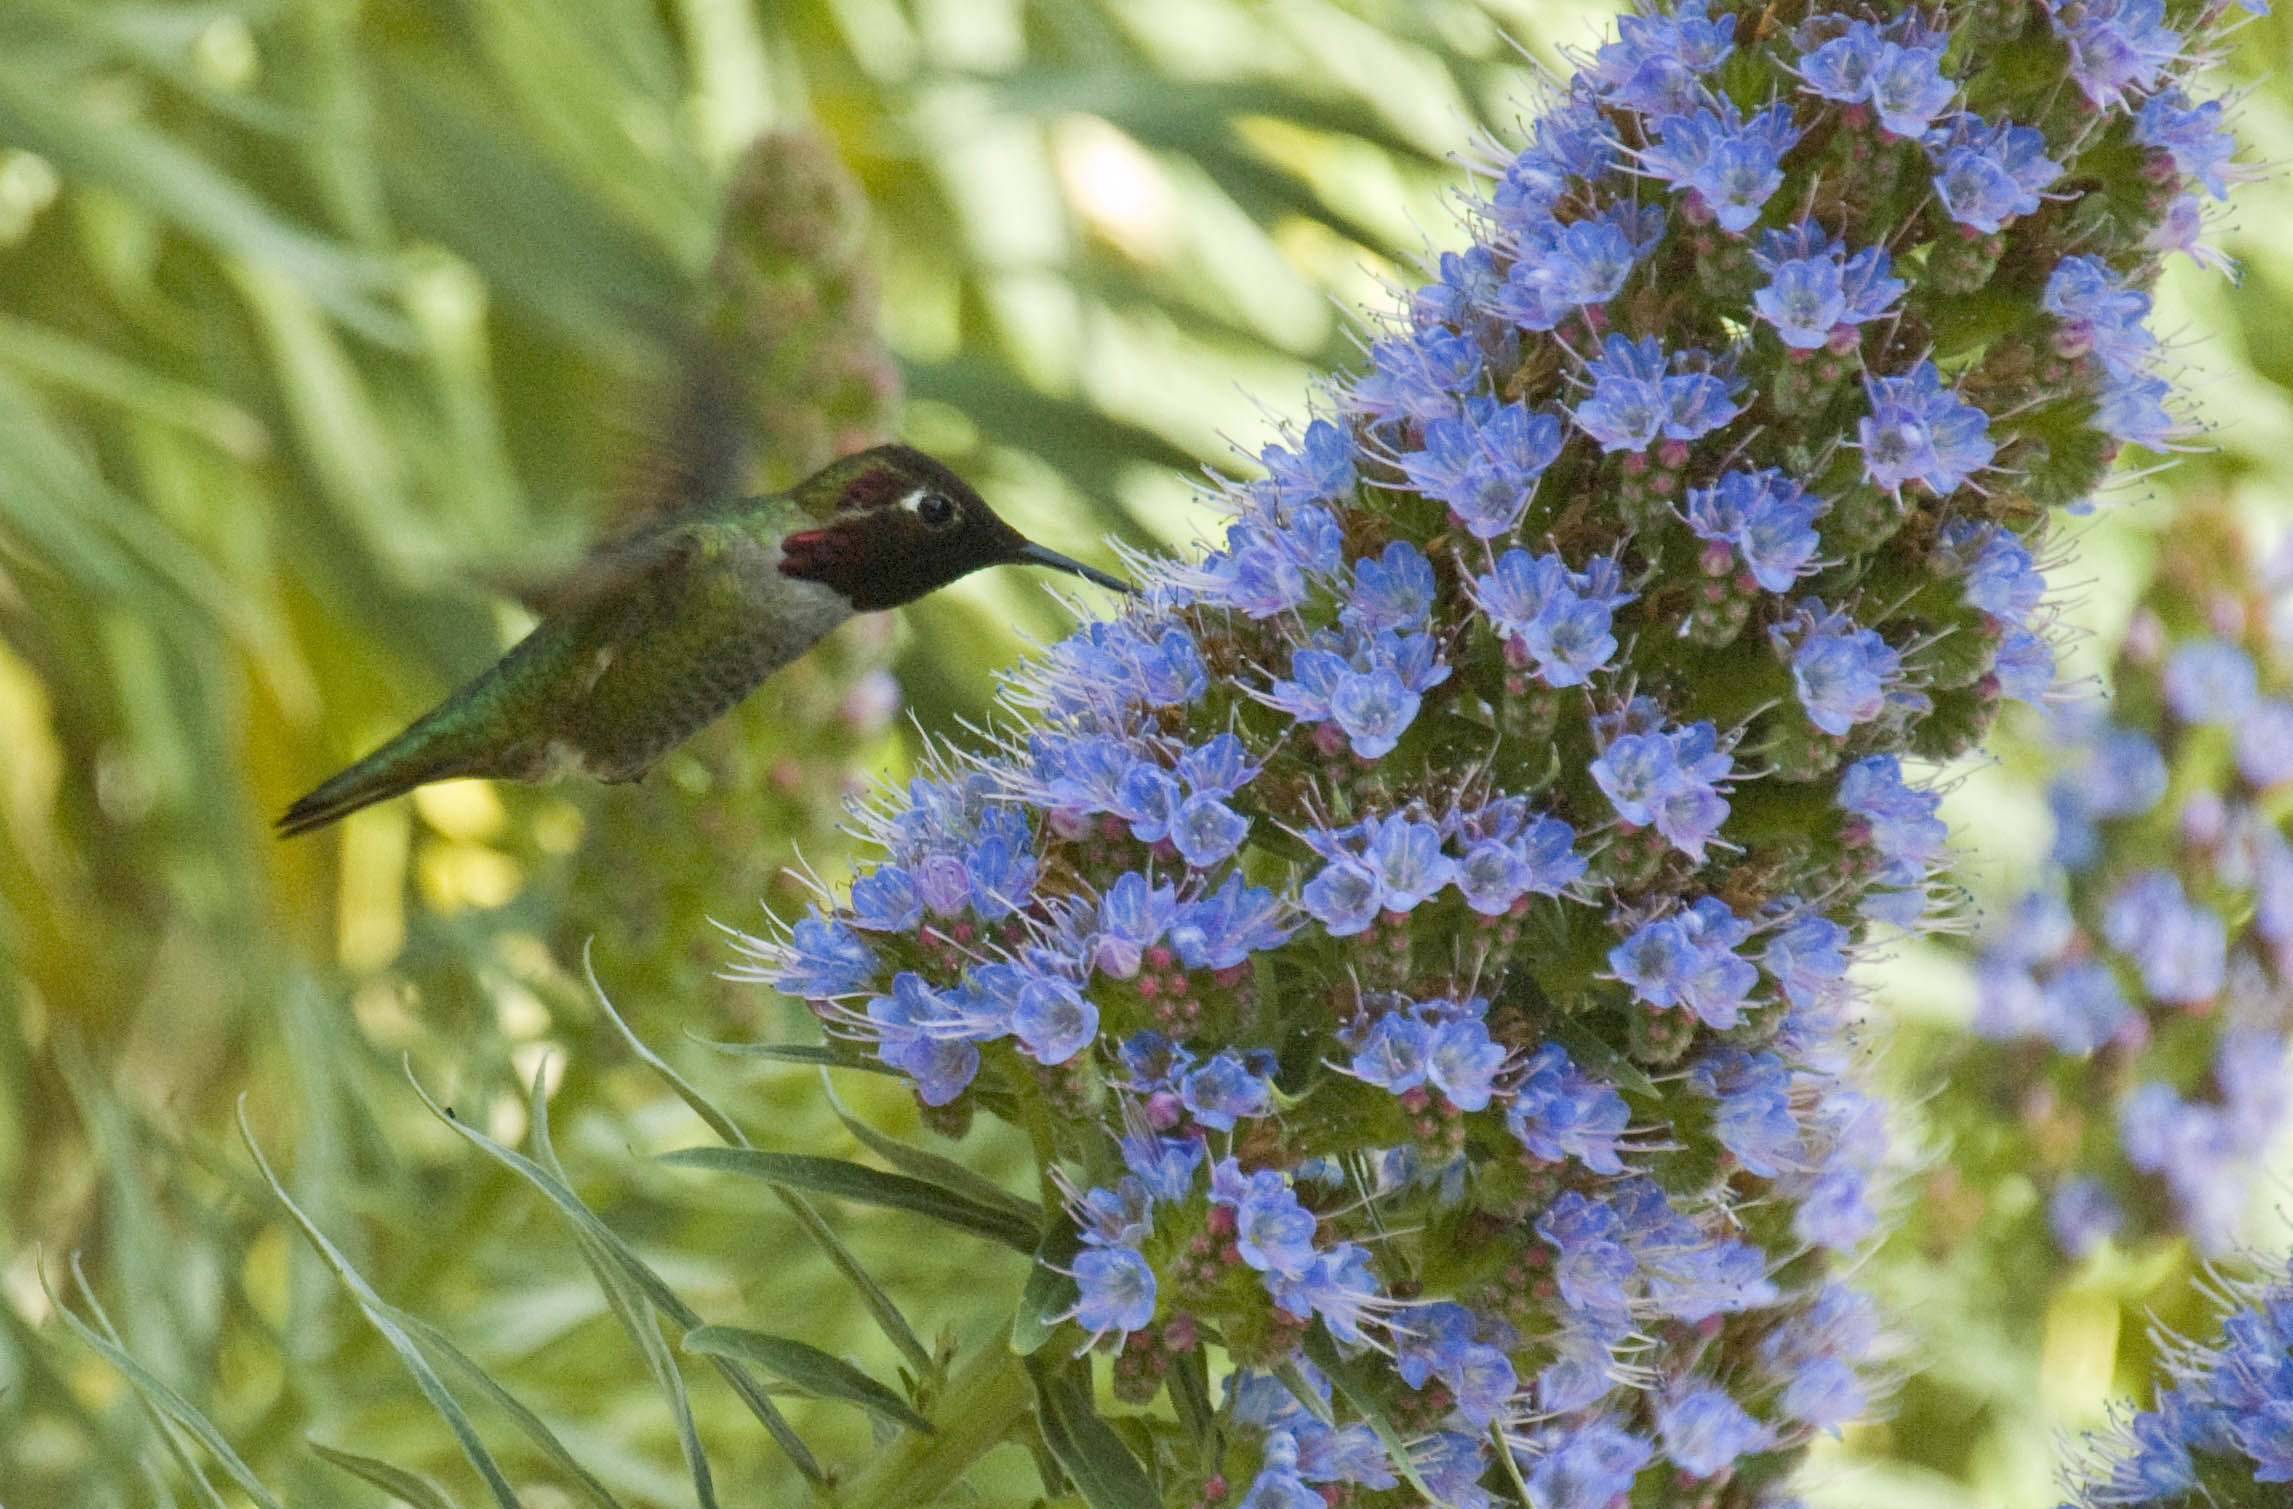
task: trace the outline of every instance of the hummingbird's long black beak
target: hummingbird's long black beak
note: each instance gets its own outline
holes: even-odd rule
[[[1015,555],[1016,562],[1040,565],[1079,576],[1095,584],[1125,595],[1135,595],[1136,589],[1119,578],[1033,542],[1024,542]]]

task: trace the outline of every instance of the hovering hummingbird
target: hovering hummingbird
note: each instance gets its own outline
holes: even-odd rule
[[[299,835],[428,782],[471,776],[537,781],[578,774],[610,782],[632,781],[855,613],[903,606],[983,566],[1041,564],[1127,594],[1122,580],[1025,539],[948,467],[911,447],[885,444],[836,461],[784,493],[700,503],[664,513],[621,540],[603,546],[563,581],[526,596],[541,622],[503,657],[393,739],[296,801],[277,822],[281,836]]]

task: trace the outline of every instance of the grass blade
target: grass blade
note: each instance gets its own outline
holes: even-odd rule
[[[247,1122],[244,1096],[238,1106],[237,1119],[242,1138],[268,1187],[323,1260],[352,1295],[375,1330],[399,1357],[420,1391],[452,1431],[463,1452],[502,1509],[520,1509],[516,1493],[482,1441],[476,1427],[412,1338],[385,1313],[389,1308],[344,1255],[291,1198],[266,1159]]]
[[[937,1377],[937,1364],[888,1295],[802,1194],[784,1185],[773,1185],[771,1190],[837,1270],[853,1286],[879,1328],[922,1377]],[[595,976],[589,944],[584,944],[583,967],[599,1006],[633,1053],[650,1068],[728,1145],[745,1147],[750,1144],[735,1122],[658,1056],[621,1018]]]
[[[1029,1359],[1028,1370],[1035,1383],[1038,1403],[1037,1420],[1050,1451],[1092,1509],[1161,1509],[1162,1501],[1137,1458],[1096,1413],[1085,1382],[1077,1379],[1071,1366],[1051,1367],[1039,1357]]]
[[[847,1160],[815,1155],[778,1153],[749,1148],[687,1148],[663,1154],[661,1161],[672,1165],[735,1174],[781,1183],[862,1203],[905,1211],[994,1240],[1021,1252],[1032,1254],[1040,1238],[1041,1210],[1029,1204],[1016,1213],[1010,1205],[988,1206],[923,1179],[889,1173]]]
[[[482,1151],[522,1177],[540,1193],[633,1284],[644,1300],[682,1330],[696,1329],[705,1322],[577,1196],[563,1179],[535,1161],[506,1147],[466,1123],[430,1096],[413,1074],[410,1062],[405,1071],[419,1099],[439,1120]],[[826,1480],[818,1462],[755,1378],[725,1358],[712,1359],[719,1371],[806,1477],[815,1483]]]
[[[78,1336],[127,1380],[145,1406],[160,1418],[163,1437],[201,1489],[206,1500],[220,1506],[220,1498],[164,1427],[170,1422],[192,1435],[262,1509],[282,1509],[277,1501],[213,1423],[183,1395],[148,1370],[122,1345],[75,1259],[71,1267],[79,1292],[102,1327],[91,1326],[61,1301],[49,1284],[43,1267],[39,1278],[53,1309]]]
[[[686,1334],[682,1342],[683,1350],[700,1355],[734,1358],[745,1361],[814,1395],[851,1402],[894,1424],[929,1433],[935,1428],[900,1396],[859,1369],[826,1352],[795,1339],[737,1327],[710,1324]]]
[[[431,1482],[415,1473],[380,1460],[334,1447],[314,1439],[308,1439],[307,1444],[322,1459],[366,1481],[415,1509],[456,1509],[451,1500]]]

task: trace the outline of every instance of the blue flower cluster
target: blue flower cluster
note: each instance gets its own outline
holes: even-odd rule
[[[2175,593],[2201,581],[2210,619],[2178,638],[2146,607],[2131,632],[2109,716],[2081,704],[2053,720],[2060,769],[2048,796],[2057,821],[2053,883],[2016,904],[1979,962],[1974,1030],[1984,1038],[2046,1051],[2036,1074],[2028,1050],[2000,1070],[2008,1109],[2027,1127],[2057,1243],[2075,1258],[2105,1239],[2182,1232],[2213,1253],[2233,1245],[2267,1153],[2292,1111],[2293,1015],[2285,983],[2293,966],[2293,852],[2276,805],[2293,772],[2282,734],[2293,727],[2293,647],[2276,604],[2283,585],[2242,580],[2237,549],[2207,527],[2167,565]]]
[[[2219,1342],[2202,1345],[2160,1336],[2166,1376],[2151,1408],[2133,1414],[2104,1440],[2090,1442],[2092,1460],[2078,1477],[2075,1509],[2126,1506],[2130,1509],[2193,1509],[2197,1507],[2283,1504],[2293,1483],[2293,1284],[2281,1277],[2226,1287],[2227,1313]]]
[[[1118,1395],[1218,1413],[1225,1429],[1192,1433],[1139,1416],[1172,1504],[1497,1503],[1517,1479],[1538,1509],[1603,1509],[1618,1497],[1779,1484],[1806,1443],[1862,1408],[1877,1320],[1830,1272],[1878,1231],[1891,1139],[1847,1041],[1851,968],[1875,925],[1919,923],[1946,838],[1920,765],[1972,746],[2002,697],[2042,698],[2054,680],[2029,505],[2082,498],[2107,466],[2102,383],[2146,379],[2150,224],[2041,212],[2041,195],[2101,182],[2112,206],[2152,200],[2132,116],[2187,71],[2127,83],[2103,133],[2080,95],[1955,41],[1985,7],[1879,24],[1839,13],[1787,22],[1720,0],[1630,15],[1496,168],[1468,229],[1299,435],[1262,453],[1263,479],[1225,486],[1226,535],[1199,561],[1140,561],[1143,592],[1118,622],[1087,625],[1013,680],[1011,738],[937,766],[866,820],[888,855],[842,905],[751,944],[757,971],[909,1077],[941,1118],[982,1110],[1023,1120],[1068,1200],[1042,1261],[1073,1290],[1050,1314],[1077,1345],[1110,1347]],[[2220,178],[2212,122],[2180,96],[2156,151]]]

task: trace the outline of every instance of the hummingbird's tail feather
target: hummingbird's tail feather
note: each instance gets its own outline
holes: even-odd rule
[[[487,773],[467,749],[443,748],[434,732],[420,724],[333,776],[291,805],[274,824],[279,838],[292,838],[332,823],[357,810],[403,794],[421,785],[462,776]]]

